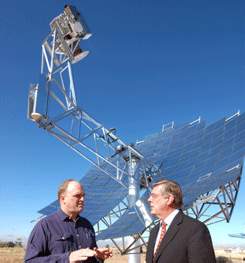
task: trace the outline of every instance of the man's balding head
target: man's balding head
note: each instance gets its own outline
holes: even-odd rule
[[[73,179],[67,179],[69,180],[65,180],[59,188],[58,193],[58,197],[60,204],[61,210],[67,214],[67,215],[73,219],[75,219],[80,213],[83,210],[84,206],[84,196],[85,196],[83,188],[81,184],[77,181]]]

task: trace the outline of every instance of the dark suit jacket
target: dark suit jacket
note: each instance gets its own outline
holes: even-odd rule
[[[159,225],[155,226],[151,231],[149,239],[147,251],[146,256],[146,263],[215,263],[216,261],[215,257],[212,243],[210,235],[208,230],[205,224],[197,220],[185,215],[181,210],[176,216],[172,222],[164,237],[156,254],[153,260],[153,255],[155,243],[157,235],[159,229]]]

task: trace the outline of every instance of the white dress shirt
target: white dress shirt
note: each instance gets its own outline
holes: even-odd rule
[[[155,244],[154,249],[154,253],[156,252],[157,246],[158,243],[160,238],[161,232],[161,228],[162,228],[161,226],[163,222],[166,224],[166,233],[169,228],[176,215],[177,215],[179,211],[180,210],[176,209],[168,215],[164,220],[160,220],[160,224],[158,233]]]

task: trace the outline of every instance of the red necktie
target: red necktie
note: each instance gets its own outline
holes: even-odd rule
[[[161,242],[163,239],[166,232],[166,226],[168,225],[163,222],[161,225],[160,239],[159,237],[159,239],[155,250],[154,255],[155,256],[160,246]]]

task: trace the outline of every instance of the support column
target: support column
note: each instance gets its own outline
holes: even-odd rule
[[[131,208],[135,206],[138,195],[137,197],[137,193],[138,194],[135,177],[135,173],[137,165],[137,162],[138,158],[133,156],[132,157],[132,153],[130,157],[129,155],[128,167],[129,175],[129,187],[128,198],[129,208]],[[132,249],[133,248],[128,255],[128,263],[140,263],[140,249],[138,246],[137,248],[139,240],[133,245]],[[129,245],[134,242],[134,238],[132,237],[128,237],[127,240],[128,245]]]

